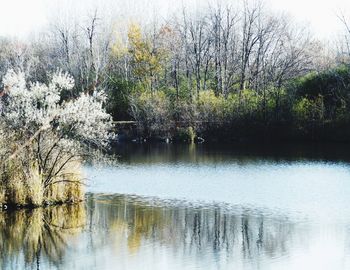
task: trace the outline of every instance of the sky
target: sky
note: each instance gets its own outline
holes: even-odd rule
[[[350,22],[350,0],[269,0],[270,6],[277,10],[286,11],[299,21],[308,23],[312,31],[320,38],[331,38],[339,32],[343,27],[337,15],[343,14],[347,16]]]
[[[59,15],[58,10],[67,10],[74,14],[81,14],[94,7],[102,8],[105,11],[120,10],[139,15],[146,13],[150,16],[156,12],[160,13],[164,16],[174,11],[176,7],[180,7],[185,3],[193,8],[200,6],[207,0],[0,0],[0,35],[7,35],[15,37],[23,37],[28,35],[43,28],[48,24],[49,18]],[[281,11],[287,13],[301,23],[307,23],[316,37],[323,39],[329,39],[335,36],[341,29],[341,24],[336,15],[342,12],[348,15],[350,21],[350,0],[266,0],[268,7],[276,11]],[[238,0],[231,0],[232,3]]]

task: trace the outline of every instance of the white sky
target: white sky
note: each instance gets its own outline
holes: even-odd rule
[[[268,0],[271,6],[279,10],[283,10],[288,12],[294,17],[303,22],[309,23],[312,31],[314,31],[317,36],[321,38],[330,38],[338,33],[342,29],[342,25],[337,17],[337,14],[343,13],[350,19],[350,0]]]
[[[116,9],[137,13],[147,12],[148,13],[161,10],[161,12],[171,13],[177,6],[181,7],[182,3],[187,3],[192,2],[193,6],[199,6],[207,0],[0,0],[0,35],[18,36],[22,37],[34,32],[47,24],[48,18],[56,13],[58,4],[66,9],[78,14],[84,12],[88,7],[92,8],[97,6],[101,8],[105,11]],[[337,13],[342,12],[350,15],[350,0],[266,0],[269,6],[273,9],[287,12],[301,22],[309,23],[311,30],[320,38],[331,38],[337,34],[341,30],[341,25],[336,16]],[[155,6],[152,8],[148,7],[151,4]],[[233,2],[238,0],[229,0]]]

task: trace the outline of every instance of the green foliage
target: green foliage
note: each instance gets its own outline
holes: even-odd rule
[[[193,127],[183,128],[179,127],[181,128],[177,128],[176,133],[174,137],[175,142],[176,141],[183,142],[193,143],[195,141],[196,135],[196,134]]]
[[[131,82],[123,80],[117,76],[111,75],[108,79],[107,83],[107,87],[108,91],[107,92],[108,98],[106,106],[106,109],[109,114],[111,114],[114,120],[128,120],[130,117],[129,113],[128,113],[130,105],[129,102],[129,97],[135,89],[135,85]]]
[[[174,139],[181,141],[191,141],[194,134],[216,136],[223,134],[228,137],[233,135],[242,136],[249,133],[249,136],[257,136],[261,131],[266,132],[267,136],[279,136],[279,132],[291,137],[306,136],[310,135],[313,140],[317,131],[320,135],[326,124],[329,130],[332,123],[346,124],[350,119],[349,109],[350,99],[350,69],[345,65],[340,67],[320,73],[313,72],[291,81],[284,87],[279,88],[270,86],[260,90],[248,89],[232,91],[225,96],[217,93],[213,90],[200,90],[198,94],[193,92],[183,80],[177,89],[170,87],[159,88],[151,92],[141,85],[136,87],[130,102],[133,119],[138,122],[140,132],[149,136],[174,134]],[[193,133],[189,131],[187,127],[193,127]]]
[[[315,121],[319,122],[323,121],[324,117],[324,108],[323,97],[320,95],[315,99],[302,98],[298,101],[297,101],[293,108],[293,111],[298,122],[302,123]]]
[[[170,103],[169,99],[164,92],[160,91],[153,93],[149,91],[144,92],[135,94],[130,97],[131,113],[134,119],[138,122],[138,126],[139,130],[150,136],[155,135],[160,135],[165,132],[169,130],[171,125],[171,120]]]
[[[206,91],[204,91],[200,92],[197,101],[197,107],[200,120],[204,122],[220,122],[224,120],[226,109],[227,103],[224,97],[220,95],[218,96],[215,95],[214,91],[210,90]]]
[[[248,89],[244,90],[242,90],[241,93],[237,94],[235,98],[239,101],[238,112],[240,116],[246,119],[256,118],[261,108],[262,98],[262,96],[260,95],[255,91]]]
[[[315,100],[321,96],[323,97],[325,118],[332,120],[344,119],[344,115],[348,113],[348,104],[350,104],[350,67],[343,65],[336,68],[325,71],[321,73],[311,73],[294,81],[293,87],[297,97],[302,98],[307,98],[311,100]]]
[[[152,94],[147,91],[138,90],[138,94],[134,94],[131,99],[133,118],[138,122],[140,131],[148,133],[146,135],[155,134],[167,133],[174,127],[172,123],[180,123],[175,136],[176,140],[185,141],[191,141],[192,133],[187,130],[186,126],[192,127],[194,134],[199,131],[207,131],[213,129],[218,129],[239,123],[242,124],[252,121],[258,122],[263,120],[265,116],[273,118],[279,110],[281,105],[286,99],[286,93],[284,89],[277,90],[271,89],[265,93],[259,93],[250,89],[246,89],[239,92],[231,93],[226,97],[220,94],[217,96],[213,90],[200,91],[198,96],[191,98],[176,98],[175,93],[175,89],[171,88],[166,91],[157,91]],[[277,114],[277,117],[281,114]]]

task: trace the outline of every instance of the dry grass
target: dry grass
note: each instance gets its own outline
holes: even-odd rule
[[[83,177],[81,171],[81,166],[79,162],[75,161],[68,164],[61,173],[44,192],[44,202],[47,204],[61,203],[68,202],[78,202],[84,200],[84,192]]]
[[[4,132],[0,125],[0,136],[7,138],[0,141],[0,207],[5,205],[13,207],[22,207],[27,206],[34,207],[51,204],[59,204],[69,202],[77,202],[84,199],[84,192],[83,177],[81,171],[81,163],[80,158],[70,158],[74,150],[70,151],[61,147],[52,147],[52,145],[56,138],[51,134],[46,134],[46,138],[39,141],[28,143],[23,142],[21,135],[15,132]],[[11,159],[7,157],[13,156],[13,152],[17,154]],[[45,156],[45,168],[42,164]],[[21,148],[24,143],[26,146]],[[50,151],[51,147],[54,151]],[[41,149],[39,153],[38,147]]]
[[[38,168],[33,164],[29,169],[24,167],[18,162],[12,162],[2,170],[0,186],[0,205],[4,205],[20,207],[29,206],[35,207],[44,205],[59,204],[69,202],[78,202],[84,200],[84,189],[81,171],[80,164],[76,162],[68,165],[60,175],[55,178],[51,184],[45,187],[43,183],[43,176],[39,174]]]

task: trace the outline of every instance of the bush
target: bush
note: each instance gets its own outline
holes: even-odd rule
[[[293,87],[296,94],[297,99],[303,98],[307,98],[311,100],[316,100],[319,96],[323,96],[324,112],[324,117],[329,120],[345,119],[345,115],[349,113],[350,95],[350,70],[348,66],[342,65],[342,66],[319,73],[311,73],[294,81]]]
[[[109,133],[111,126],[111,116],[104,111],[103,106],[105,99],[103,92],[90,95],[84,93],[75,98],[64,100],[63,92],[72,90],[74,86],[74,81],[69,75],[59,71],[51,75],[52,79],[48,84],[32,83],[26,81],[23,73],[10,70],[2,80],[6,90],[6,95],[1,98],[2,108],[2,116],[0,120],[0,133],[1,137],[0,148],[0,188],[0,204],[19,206],[37,206],[45,204],[79,201],[83,199],[82,180],[80,169],[80,164],[86,156],[91,153],[91,148],[100,149],[106,147],[111,137]]]
[[[195,131],[192,126],[187,128],[177,128],[175,136],[173,138],[174,141],[183,142],[193,143],[195,141],[196,135]]]
[[[169,131],[172,125],[171,122],[172,118],[171,109],[170,102],[168,98],[163,91],[153,92],[146,91],[140,94],[135,94],[130,97],[131,114],[137,123],[139,131],[147,136],[152,136],[163,135]]]
[[[209,90],[208,91],[204,91],[200,92],[197,100],[198,120],[204,122],[208,122],[208,123],[212,122],[215,123],[215,122],[219,123],[223,121],[225,117],[225,113],[226,101],[224,97],[220,95],[221,96],[216,96],[214,92],[215,91]]]
[[[107,112],[111,114],[114,120],[129,120],[130,116],[128,112],[130,106],[129,101],[129,95],[132,93],[134,86],[131,82],[124,81],[118,77],[111,75],[108,79],[106,86],[107,90],[107,104],[106,108]]]
[[[318,96],[315,100],[313,100],[306,98],[302,98],[294,105],[293,110],[295,116],[297,121],[301,123],[312,122],[322,122],[324,118],[324,109],[323,98],[322,96]]]

